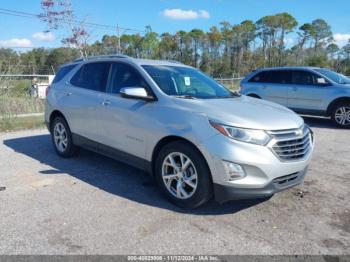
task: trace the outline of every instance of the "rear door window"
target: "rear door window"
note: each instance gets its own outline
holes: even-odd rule
[[[269,72],[270,74],[270,83],[283,84],[290,84],[292,76],[290,71],[286,70],[274,70]]]
[[[270,71],[265,71],[261,72],[254,76],[248,82],[265,83],[286,84],[290,84],[291,82],[291,71],[287,70],[274,70]]]
[[[89,63],[82,66],[71,79],[71,84],[75,86],[95,91],[105,92],[107,83],[110,66],[110,62],[97,62],[95,63]]]

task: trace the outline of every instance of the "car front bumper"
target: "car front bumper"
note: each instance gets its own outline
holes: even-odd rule
[[[304,179],[306,173],[307,167],[301,171],[294,174],[289,175],[280,177],[273,180],[265,186],[261,188],[235,188],[231,186],[223,185],[214,183],[214,193],[216,201],[222,203],[230,200],[245,199],[250,199],[267,198],[272,196],[276,193],[289,188],[293,187],[302,183]]]
[[[219,134],[206,141],[200,145],[200,149],[207,161],[211,172],[214,186],[214,197],[219,202],[224,202],[229,200],[240,199],[265,198],[271,196],[276,193],[302,183],[313,152],[314,142],[312,141],[310,150],[304,158],[293,161],[281,161],[269,147],[250,144],[233,140]],[[234,180],[230,180],[224,166],[223,161],[231,162],[240,165],[245,172],[245,177]]]

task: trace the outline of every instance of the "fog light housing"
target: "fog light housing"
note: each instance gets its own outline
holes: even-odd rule
[[[223,161],[223,164],[227,175],[229,180],[230,181],[244,178],[246,175],[244,170],[242,166],[241,165],[226,161]]]

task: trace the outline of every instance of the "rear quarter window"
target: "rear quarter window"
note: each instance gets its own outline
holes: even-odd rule
[[[248,82],[257,83],[265,83],[269,82],[270,78],[270,75],[268,71],[265,71],[258,73],[254,75],[254,76],[250,78]]]
[[[75,65],[67,65],[69,66],[64,66],[59,69],[52,82],[52,83],[56,83],[60,81],[72,70],[77,66]]]

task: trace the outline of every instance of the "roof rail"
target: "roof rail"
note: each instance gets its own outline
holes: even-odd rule
[[[118,54],[113,54],[111,55],[106,55],[92,56],[84,58],[79,58],[74,60],[73,62],[78,62],[85,61],[93,59],[97,59],[114,58],[132,58],[126,55]]]
[[[168,62],[179,64],[183,64],[183,63],[176,60],[165,60]]]

